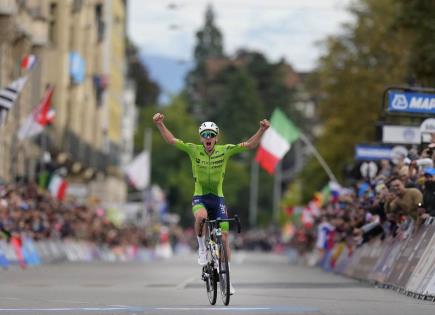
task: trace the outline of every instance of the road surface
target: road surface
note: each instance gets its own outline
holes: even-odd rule
[[[200,279],[200,267],[196,265],[196,258],[192,255],[148,263],[64,263],[40,266],[21,270],[15,267],[5,271],[0,270],[0,315],[9,314],[159,314],[285,314],[365,315],[369,314],[396,315],[407,314],[431,315],[435,314],[435,303],[416,300],[389,290],[375,288],[365,283],[326,273],[319,269],[290,265],[285,256],[256,253],[238,253],[234,255],[231,270],[236,291],[228,307],[223,306],[219,296],[215,306],[209,305],[203,283]]]

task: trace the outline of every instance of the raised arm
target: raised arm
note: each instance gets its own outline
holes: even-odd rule
[[[153,117],[153,121],[159,130],[164,140],[169,144],[175,144],[176,140],[176,139],[174,136],[164,124],[163,122],[164,118],[164,115],[160,113],[156,113]]]
[[[256,133],[250,138],[245,142],[241,143],[241,146],[243,146],[249,149],[252,149],[256,147],[259,143],[262,136],[266,130],[270,127],[270,122],[266,119],[264,119],[259,122],[260,126]]]

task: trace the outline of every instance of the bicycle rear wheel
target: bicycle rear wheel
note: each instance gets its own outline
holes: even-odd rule
[[[228,259],[227,253],[225,245],[221,242],[220,241],[219,248],[219,258],[220,256],[219,263],[219,277],[221,296],[224,305],[229,305],[230,299],[230,277]]]

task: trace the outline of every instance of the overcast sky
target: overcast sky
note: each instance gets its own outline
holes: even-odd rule
[[[154,1],[134,0],[128,0],[128,33],[130,37],[140,48],[145,55],[155,55],[174,58],[181,61],[187,61],[192,59],[192,54],[195,43],[195,33],[204,23],[204,14],[207,4],[212,3],[216,16],[216,24],[223,34],[224,38],[224,48],[226,53],[232,55],[241,47],[257,50],[264,53],[271,61],[276,61],[283,57],[299,71],[307,71],[314,68],[316,60],[321,53],[321,49],[315,44],[327,36],[340,33],[342,23],[351,21],[350,16],[346,9],[353,0],[217,0],[213,1],[195,0]]]

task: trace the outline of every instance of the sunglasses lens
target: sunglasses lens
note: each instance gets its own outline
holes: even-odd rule
[[[206,138],[213,138],[217,135],[215,133],[208,131],[204,131],[206,132],[201,133],[201,137]]]

